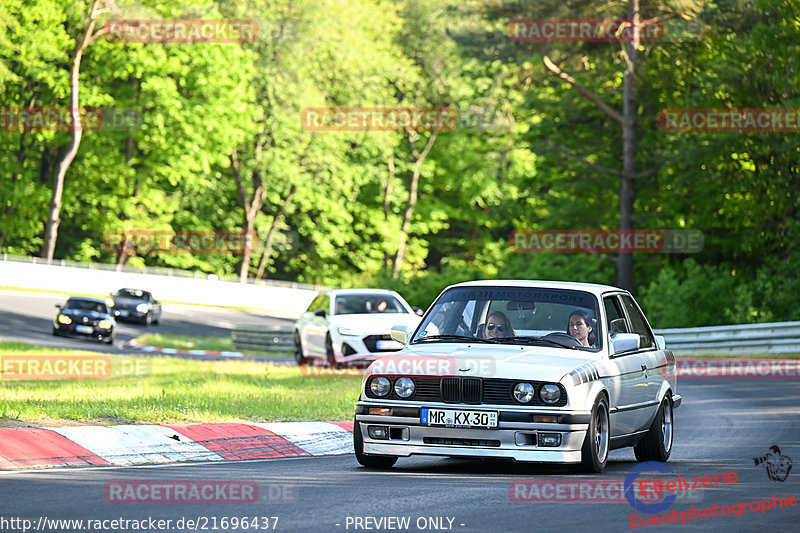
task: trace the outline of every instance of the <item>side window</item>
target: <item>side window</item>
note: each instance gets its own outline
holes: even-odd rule
[[[622,298],[625,308],[631,321],[632,326],[635,333],[639,334],[640,338],[640,346],[643,348],[650,348],[656,346],[649,328],[641,312],[636,305],[631,297],[623,295]]]
[[[603,299],[607,320],[607,329],[610,335],[617,333],[625,333],[629,332],[628,326],[618,299],[616,296],[610,296]]]
[[[327,307],[328,297],[323,294],[319,294],[311,303],[308,308],[306,312],[313,312],[319,309],[325,309],[327,313]]]
[[[472,335],[472,331],[474,319],[474,315],[476,304],[475,300],[470,300],[467,304],[462,312],[462,319],[463,323],[458,324],[456,334],[461,335],[465,335],[469,336]],[[466,324],[468,329],[464,330],[464,324]]]

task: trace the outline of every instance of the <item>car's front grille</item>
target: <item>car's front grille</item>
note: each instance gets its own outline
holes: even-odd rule
[[[441,398],[443,402],[458,403],[461,401],[460,384],[460,378],[441,378]]]
[[[452,438],[428,437],[424,437],[422,441],[426,444],[448,445],[459,446],[492,447],[500,447],[500,440],[478,439]]]
[[[386,334],[382,335],[371,335],[364,337],[363,341],[367,348],[371,352],[392,352],[397,351],[401,348],[381,349],[377,349],[377,341],[388,341],[392,340],[390,335]]]
[[[521,405],[513,399],[513,386],[521,380],[514,380],[498,378],[447,377],[443,378],[435,377],[413,377],[416,387],[414,394],[409,398],[401,398],[395,394],[392,386],[391,393],[384,399],[469,404]],[[533,401],[524,405],[535,406],[560,407],[567,404],[566,390],[560,385],[562,394],[558,403],[552,405],[541,402],[537,394]],[[374,399],[381,399],[372,393],[370,385],[375,376],[371,376],[366,382],[366,397]],[[534,385],[537,391],[542,382],[524,380]],[[386,375],[392,382],[399,377],[395,375]]]

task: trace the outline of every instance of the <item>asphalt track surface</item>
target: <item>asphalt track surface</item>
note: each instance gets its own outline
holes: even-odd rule
[[[123,347],[127,342],[146,333],[159,333],[172,335],[210,337],[229,337],[232,329],[238,326],[259,325],[291,326],[295,321],[271,316],[265,312],[167,303],[162,303],[162,317],[159,325],[147,326],[137,323],[117,321],[117,331],[113,346],[86,339],[58,337],[52,336],[52,323],[57,313],[56,304],[62,304],[68,299],[68,295],[46,293],[0,290],[0,340],[25,342],[45,346],[117,354],[121,353],[142,354],[137,350]],[[212,359],[221,359],[213,356],[186,356],[177,357]],[[262,357],[258,360],[268,360]]]
[[[652,516],[634,509],[629,503],[588,503],[563,500],[553,503],[513,502],[508,489],[517,479],[569,483],[624,479],[636,463],[630,448],[612,452],[607,469],[600,475],[574,474],[565,469],[504,462],[424,457],[403,459],[389,472],[362,469],[351,455],[220,463],[0,472],[0,518],[28,519],[37,526],[39,519],[144,520],[172,520],[172,526],[161,531],[190,531],[190,527],[175,528],[178,520],[197,520],[197,531],[246,531],[242,528],[221,527],[223,517],[279,517],[275,531],[300,532],[397,531],[518,532],[553,531],[631,531],[630,515]],[[686,500],[678,500],[660,514],[687,511],[768,499],[774,495],[800,496],[800,472],[796,467],[783,482],[770,480],[763,465],[756,466],[753,459],[767,453],[770,446],[778,444],[783,455],[800,462],[800,406],[800,381],[684,381],[679,387],[685,403],[676,411],[675,446],[668,466],[683,478],[737,472],[736,483],[703,489]],[[104,497],[105,483],[124,481],[179,481],[251,481],[257,483],[259,495],[256,503],[168,504],[111,504]],[[737,518],[732,515],[698,519],[675,525],[641,527],[636,531],[800,531],[800,506],[746,512]],[[398,529],[374,527],[382,517],[409,517],[409,528]],[[87,531],[73,527],[42,529],[38,531]],[[643,478],[657,478],[660,474],[652,471],[641,474]],[[89,531],[126,531],[109,527]],[[3,531],[19,531],[6,522]]]

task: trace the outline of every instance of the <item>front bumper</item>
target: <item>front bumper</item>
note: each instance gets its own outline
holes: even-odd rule
[[[364,445],[363,450],[366,455],[382,455],[406,457],[413,455],[421,455],[512,459],[521,462],[562,463],[579,463],[581,459],[581,450],[588,428],[590,412],[559,411],[545,408],[531,409],[510,409],[506,406],[476,406],[426,403],[425,407],[447,409],[490,410],[499,412],[498,428],[494,429],[451,428],[422,425],[418,413],[420,406],[405,406],[387,405],[361,401],[356,406],[356,423],[360,424]],[[539,433],[561,434],[560,446],[548,447],[540,445]],[[401,416],[385,415],[366,414],[370,407],[390,407],[402,411]],[[368,427],[373,425],[388,427],[388,439],[374,439],[369,436]],[[526,422],[534,415],[559,415],[559,423]]]
[[[88,326],[92,328],[92,333],[77,332],[76,326],[84,324],[77,324],[75,323],[68,325],[58,323],[54,323],[54,328],[58,333],[59,335],[78,338],[106,339],[113,336],[113,328],[109,329],[100,328],[96,326]]]

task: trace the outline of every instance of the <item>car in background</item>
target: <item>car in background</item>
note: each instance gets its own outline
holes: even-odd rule
[[[350,360],[355,356],[364,357],[398,351],[404,346],[390,337],[390,330],[393,325],[401,324],[412,328],[419,324],[421,309],[411,307],[397,292],[381,289],[341,289],[321,292],[311,303],[306,311],[296,323],[293,332],[294,353],[297,364],[304,364],[316,358],[332,365]]]
[[[96,339],[109,344],[113,343],[116,323],[111,310],[105,301],[93,298],[75,297],[70,297],[64,305],[55,305],[59,310],[53,323],[52,333],[56,336],[81,337]]]
[[[146,325],[157,324],[160,322],[162,307],[160,302],[155,299],[149,291],[138,289],[124,288],[119,290],[107,300],[113,309],[115,317],[121,320],[140,322]]]
[[[450,286],[441,293],[416,328],[402,325],[392,328],[392,338],[405,345],[401,352],[373,361],[366,371],[355,411],[354,444],[356,460],[365,467],[389,468],[401,457],[421,455],[512,459],[521,462],[574,464],[586,472],[600,472],[605,468],[610,450],[632,446],[636,460],[666,462],[673,446],[673,409],[680,405],[674,356],[665,346],[664,337],[656,336],[630,293],[616,287],[579,283],[519,281],[476,281]]]

